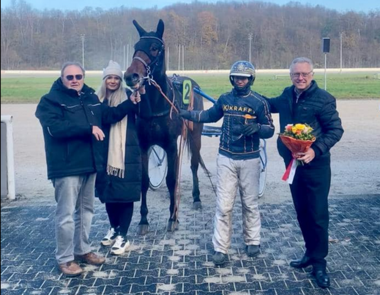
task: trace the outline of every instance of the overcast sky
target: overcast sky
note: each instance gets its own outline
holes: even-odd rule
[[[159,9],[163,7],[177,3],[190,3],[195,1],[193,0],[146,0],[142,1],[130,0],[113,0],[109,1],[105,0],[60,0],[56,1],[50,0],[24,0],[34,8],[39,10],[48,9],[71,10],[81,10],[85,7],[99,7],[103,9],[109,9],[122,6],[139,8],[143,9],[155,7]],[[361,1],[355,0],[300,0],[292,2],[298,2],[302,4],[308,4],[312,6],[320,5],[331,9],[335,9],[341,12],[344,12],[352,10],[358,12],[363,12],[367,13],[374,10],[380,10],[380,0],[365,0]],[[229,0],[201,0],[197,2],[206,2],[210,3],[221,2],[250,2],[256,0],[237,0],[233,1]],[[269,0],[260,2],[269,2],[281,5],[287,4],[292,1],[286,0]],[[1,0],[1,7],[5,8],[10,6],[12,0]]]

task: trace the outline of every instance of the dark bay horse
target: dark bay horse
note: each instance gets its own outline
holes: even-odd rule
[[[172,105],[179,106],[182,102],[182,93],[181,89],[184,78],[177,76],[171,79],[166,75],[165,52],[165,45],[163,40],[164,26],[163,20],[159,20],[156,31],[146,32],[134,19],[133,23],[139,33],[140,39],[135,45],[135,50],[132,62],[124,74],[124,78],[128,86],[135,90],[145,94],[150,101],[153,115],[150,119],[137,118],[137,126],[142,156],[143,169],[142,182],[141,219],[139,226],[139,234],[147,234],[149,223],[148,224],[147,192],[149,187],[148,160],[148,150],[153,145],[158,145],[166,151],[168,162],[168,170],[166,181],[170,196],[170,214],[167,231],[173,231],[177,224],[175,201],[175,189],[177,173],[178,153],[177,140],[182,131],[183,121]],[[199,164],[204,165],[200,153],[203,124],[194,124],[192,130],[188,130],[187,143],[191,156],[191,168],[193,179],[193,208],[197,209],[201,208],[201,203],[197,172]],[[203,99],[194,93],[189,89],[194,98],[193,109],[198,110],[203,110]],[[191,81],[193,87],[198,85],[193,80],[186,78]],[[171,105],[164,96],[173,103]]]

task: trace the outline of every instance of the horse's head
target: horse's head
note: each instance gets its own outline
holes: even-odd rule
[[[163,39],[162,39],[164,31],[164,22],[160,19],[158,23],[156,32],[147,32],[133,19],[133,23],[139,33],[140,39],[134,46],[135,50],[132,62],[124,74],[124,78],[128,86],[134,89],[140,89],[140,92],[145,93],[144,84],[155,76],[161,75],[165,75],[166,68],[165,67],[165,47]]]

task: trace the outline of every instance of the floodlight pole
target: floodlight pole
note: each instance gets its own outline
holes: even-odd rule
[[[185,48],[183,44],[182,46],[182,69],[184,72],[185,68]]]
[[[342,73],[343,60],[342,55],[342,44],[343,36],[343,32],[341,32],[340,35],[340,73]]]
[[[81,34],[82,48],[82,65],[83,69],[85,67],[84,64],[84,48],[85,34]]]
[[[327,66],[327,54],[330,50],[330,38],[325,37],[325,38],[322,39],[322,50],[325,54],[325,69],[324,73],[325,77],[325,83],[324,88],[326,91],[327,87],[327,76],[326,72]]]
[[[327,64],[327,53],[325,53],[325,63],[324,78],[324,89],[327,90],[327,76],[326,72]]]
[[[128,42],[126,50],[126,66],[130,64],[130,45]],[[126,70],[126,67],[125,68]]]
[[[170,70],[170,55],[169,46],[166,47],[167,57],[166,61],[167,65],[166,66],[167,70]]]
[[[182,45],[178,44],[178,71],[182,70],[181,69],[181,46]]]
[[[123,69],[126,69],[126,47],[124,44],[123,49]]]
[[[251,64],[251,51],[252,37],[252,33],[249,33],[248,39],[249,41],[249,61]]]

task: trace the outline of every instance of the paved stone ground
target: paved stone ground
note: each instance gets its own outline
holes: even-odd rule
[[[248,258],[244,252],[241,223],[241,205],[239,200],[235,204],[233,242],[229,254],[229,261],[223,268],[215,268],[211,261],[212,249],[212,221],[215,203],[212,197],[204,202],[202,211],[192,210],[190,197],[181,201],[179,229],[173,233],[168,233],[166,229],[168,200],[164,188],[148,200],[150,209],[150,232],[144,237],[138,236],[136,232],[139,216],[137,203],[129,237],[132,245],[126,253],[118,257],[110,255],[108,248],[101,247],[99,242],[109,227],[104,206],[97,201],[91,236],[93,249],[108,257],[106,263],[100,267],[84,266],[86,271],[82,277],[69,279],[62,276],[58,270],[54,257],[54,205],[53,201],[42,203],[12,202],[1,206],[1,295],[51,295],[55,294],[96,295],[148,294],[231,295],[313,295],[321,294],[358,295],[380,295],[380,194],[360,198],[334,198],[330,200],[331,221],[330,226],[330,253],[328,257],[328,269],[331,279],[331,289],[325,290],[318,288],[310,272],[311,268],[304,270],[296,270],[288,266],[290,260],[303,256],[303,242],[292,204],[288,202],[277,204],[261,204],[262,224],[262,236],[261,253],[255,258]]]

